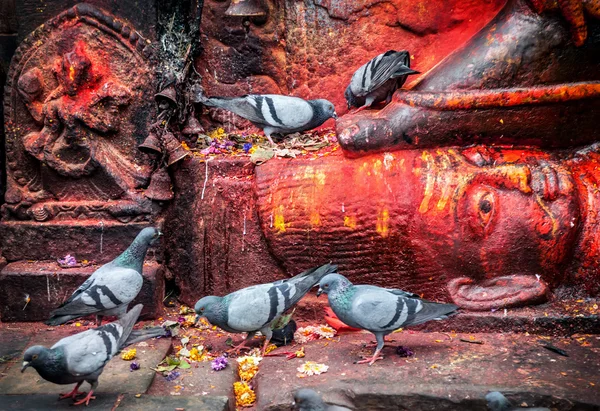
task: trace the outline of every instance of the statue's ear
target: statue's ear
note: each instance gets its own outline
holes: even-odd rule
[[[474,282],[471,278],[462,277],[451,280],[448,284],[448,291],[454,303],[465,309],[477,311],[486,311],[494,309],[524,306],[529,305],[538,304],[546,301],[549,293],[549,288],[546,283],[534,276],[530,275],[510,275],[491,279],[480,282]]]

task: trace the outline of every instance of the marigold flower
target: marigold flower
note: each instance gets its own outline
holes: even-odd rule
[[[136,356],[136,354],[137,352],[135,348],[133,348],[123,352],[121,358],[124,360],[128,360],[126,361],[133,360]]]
[[[254,404],[256,400],[256,396],[253,390],[249,386],[246,382],[234,382],[234,391],[236,399],[236,406],[242,407],[246,407],[250,406]]]

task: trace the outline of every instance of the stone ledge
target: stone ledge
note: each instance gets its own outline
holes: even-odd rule
[[[78,260],[86,259],[102,264],[110,261],[128,247],[139,232],[150,224],[146,223],[134,223],[124,224],[107,221],[102,222],[102,226],[98,220],[80,221],[71,221],[40,223],[28,221],[0,222],[0,247],[2,254],[9,262],[23,260],[54,260],[73,253]]]
[[[3,322],[26,321],[43,321],[47,319],[50,312],[58,306],[100,266],[93,266],[64,269],[59,267],[55,262],[40,262],[19,261],[8,264],[0,273],[0,299],[3,303],[0,309],[0,318]],[[145,305],[140,319],[149,319],[158,317],[161,310],[161,304],[164,293],[163,269],[157,262],[146,262],[144,266],[144,283],[139,294],[129,307],[139,303]],[[25,299],[27,295],[32,299],[26,306]]]

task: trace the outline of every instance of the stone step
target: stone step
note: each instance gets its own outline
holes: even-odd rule
[[[120,396],[114,393],[100,396],[91,402],[84,410],[111,410],[142,411],[152,410],[159,411],[187,410],[202,411],[228,411],[228,397],[172,397],[142,396],[138,398],[133,395]],[[73,410],[72,403],[67,400],[59,401],[56,395],[17,395],[13,396],[0,396],[0,410],[34,410],[38,411]]]
[[[73,291],[83,283],[99,266],[94,266],[67,268],[61,268],[56,262],[32,261],[20,261],[10,263],[4,267],[0,273],[0,318],[3,322],[26,321],[44,321],[49,317],[49,313],[71,295]],[[144,278],[142,289],[137,297],[130,306],[140,303],[144,305],[140,319],[149,319],[158,317],[161,310],[164,288],[163,271],[160,264],[151,261],[145,263],[143,272]],[[26,304],[27,295],[31,300]]]

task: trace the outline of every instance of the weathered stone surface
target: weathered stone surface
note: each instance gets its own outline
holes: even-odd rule
[[[230,409],[229,405],[229,401],[227,397],[204,396],[187,397],[161,396],[143,396],[139,398],[130,395],[126,395],[120,402],[118,408],[129,411],[168,410],[178,409],[200,411],[226,411]]]
[[[229,360],[229,366],[223,370],[217,372],[212,370],[210,361],[197,363],[193,363],[191,368],[186,370],[180,370],[181,376],[176,380],[170,382],[159,376],[146,394],[159,397],[163,396],[172,398],[188,398],[191,400],[199,400],[206,399],[209,401],[219,400],[217,401],[229,400],[229,404],[225,401],[225,409],[233,411],[235,408],[235,399],[233,393],[233,383],[238,380],[236,363],[233,358]],[[210,343],[217,352],[225,351],[228,347],[224,343],[225,337],[221,335],[215,339],[211,339]],[[183,387],[176,390],[175,386]],[[177,392],[178,397],[172,395]]]
[[[106,221],[83,220],[64,224],[48,223],[14,222],[0,222],[0,247],[4,256],[8,261],[29,260],[55,260],[69,254],[73,255],[78,260],[86,260],[98,263],[105,263],[112,260],[128,247],[139,232],[149,224],[147,223],[134,223],[124,224]],[[149,255],[157,254],[157,247],[153,246],[149,251]]]
[[[0,396],[1,410],[37,410],[42,411],[69,410],[73,410],[73,402],[69,400],[58,400],[58,395],[4,395]],[[112,409],[118,398],[118,394],[99,394],[96,399],[91,401],[89,405],[84,409],[88,410],[92,410],[104,411]],[[65,389],[68,387],[64,386],[61,388]]]
[[[114,357],[105,368],[99,379],[98,393],[97,398],[103,397],[105,393],[125,393],[138,394],[145,393],[151,385],[156,373],[153,369],[168,353],[171,348],[171,342],[169,338],[148,340],[131,346],[137,349],[136,361],[140,362],[140,370],[130,372],[130,362],[123,360],[118,356]],[[0,379],[0,395],[45,394],[57,394],[63,392],[68,392],[72,389],[72,385],[61,385],[53,384],[42,379],[34,369],[29,368],[24,373],[20,373],[20,361],[16,361],[6,372],[9,377]],[[51,346],[62,338],[84,330],[84,327],[61,327],[54,330],[36,334],[30,341],[28,346],[37,345]],[[83,383],[82,390],[89,390],[89,384]]]
[[[352,405],[361,410],[414,409],[459,410],[486,410],[484,396],[490,390],[500,390],[518,405],[524,402],[529,406],[542,406],[564,410],[593,410],[600,406],[600,393],[596,388],[600,381],[596,370],[599,365],[597,354],[600,342],[595,336],[587,336],[580,340],[568,338],[560,339],[540,339],[522,334],[491,334],[453,335],[438,333],[413,333],[405,331],[388,336],[395,341],[382,350],[385,358],[370,366],[352,363],[364,355],[371,355],[374,348],[364,348],[363,344],[371,340],[373,335],[365,333],[345,334],[330,341],[316,341],[306,344],[306,358],[288,361],[280,357],[264,357],[257,375],[258,410],[291,410],[292,391],[301,387],[310,387],[324,393],[324,399],[341,405]],[[330,367],[325,374],[298,378],[297,367],[307,360],[325,364]],[[401,358],[395,353],[397,344],[407,347],[416,353],[413,357]],[[567,351],[570,357],[563,357],[542,347],[541,343],[549,343]],[[460,341],[460,337],[469,341],[480,341],[484,344],[472,344]]]
[[[76,0],[57,0],[40,2],[35,0],[16,0],[16,13],[18,24],[19,41],[21,41],[30,33],[46,21],[54,17],[65,10],[81,2]],[[154,26],[156,25],[156,2],[153,0],[138,1],[134,0],[125,0],[116,2],[109,0],[87,0],[86,3],[90,4],[103,9],[115,15],[133,22],[136,27],[144,32],[145,35],[152,35]]]
[[[168,268],[173,274],[181,291],[180,299],[191,307],[202,295],[211,294],[222,295],[235,290],[258,283],[272,281],[285,276],[270,254],[259,225],[259,218],[255,204],[252,172],[254,167],[249,161],[240,159],[212,160],[207,163],[194,158],[185,162],[175,173],[175,188],[176,196],[169,208],[165,220],[165,260]]]
[[[9,264],[0,272],[0,299],[3,303],[1,307],[1,321],[44,321],[49,317],[49,313],[58,306],[99,267],[92,266],[63,269],[54,262],[29,262],[21,261]],[[139,303],[144,304],[141,319],[155,318],[159,315],[164,291],[163,271],[160,265],[155,262],[146,262],[144,266],[144,281],[141,291],[129,307]],[[31,298],[30,302],[25,306],[27,295]]]

